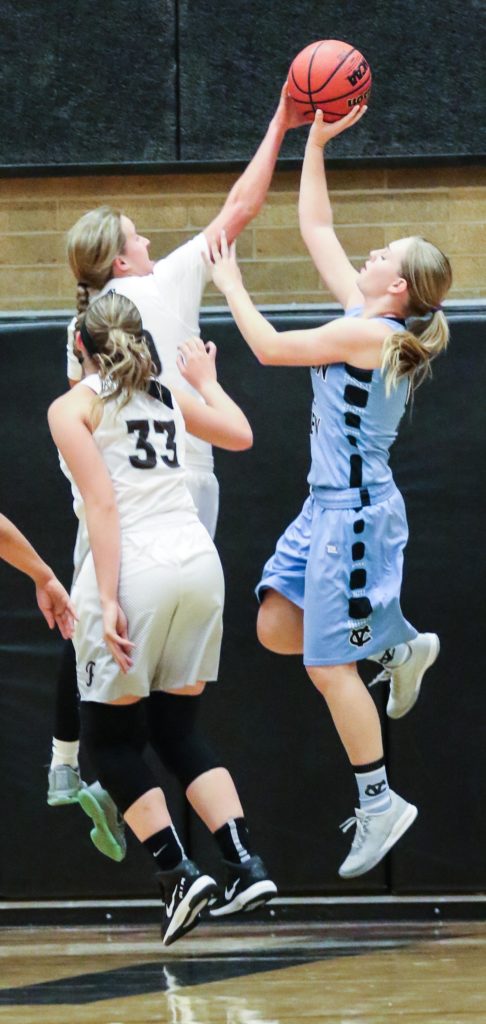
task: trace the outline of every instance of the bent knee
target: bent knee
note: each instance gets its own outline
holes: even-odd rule
[[[256,629],[259,642],[267,649],[278,654],[301,654],[303,647],[303,617],[302,610],[276,591],[267,590],[258,612]]]

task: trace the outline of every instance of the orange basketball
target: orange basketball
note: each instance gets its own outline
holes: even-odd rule
[[[355,106],[367,103],[370,94],[372,79],[370,67],[363,55],[355,48],[346,42],[335,40],[321,40],[310,44],[297,55],[291,65],[288,78],[288,90],[295,102],[300,105],[303,119],[313,122],[316,109],[322,109],[324,121],[332,123],[340,119]]]

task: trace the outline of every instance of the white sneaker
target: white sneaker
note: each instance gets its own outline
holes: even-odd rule
[[[438,635],[431,633],[420,634],[413,640],[408,642],[411,654],[407,661],[396,667],[385,668],[369,685],[372,686],[385,680],[390,682],[390,692],[386,710],[389,718],[398,719],[406,715],[413,707],[418,699],[423,677],[427,669],[433,665],[439,655],[440,645]]]
[[[350,878],[362,875],[378,864],[414,821],[418,813],[417,808],[390,790],[392,805],[388,811],[378,814],[368,814],[360,809],[355,809],[355,817],[351,817],[340,826],[344,833],[356,823],[356,831],[349,855],[339,868],[339,875],[344,878]]]

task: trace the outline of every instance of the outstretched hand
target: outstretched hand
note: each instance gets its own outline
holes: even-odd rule
[[[309,133],[309,143],[312,143],[322,148],[328,141],[354,125],[362,118],[368,109],[366,105],[362,106],[357,105],[352,108],[350,112],[334,123],[328,123],[324,121],[322,111],[318,109],[315,115],[314,121]]]
[[[282,86],[279,103],[276,113],[277,119],[281,120],[285,130],[301,127],[308,123],[304,118],[301,108],[290,95],[288,89],[288,80],[287,78]]]
[[[38,606],[51,630],[57,625],[64,639],[72,639],[75,623],[77,616],[73,605],[66,590],[56,577],[52,577],[47,583],[36,585],[36,595]]]
[[[133,664],[130,654],[135,645],[128,639],[128,624],[125,614],[117,602],[111,602],[103,606],[104,641],[114,660],[125,675]]]
[[[216,366],[215,362],[217,349],[212,341],[205,343],[198,337],[192,337],[179,347],[177,358],[177,365],[183,377],[198,391],[208,382],[217,380]]]
[[[236,257],[236,246],[234,241],[229,248],[227,240],[226,232],[222,229],[220,240],[220,249],[214,241],[210,244],[211,260],[203,253],[203,258],[210,272],[213,282],[219,290],[226,296],[232,291],[235,286],[242,283],[242,278]]]

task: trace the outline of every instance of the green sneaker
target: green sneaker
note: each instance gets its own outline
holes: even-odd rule
[[[117,862],[121,862],[126,856],[125,824],[114,802],[98,781],[80,789],[78,795],[78,801],[85,814],[92,819],[94,826],[90,833],[90,837],[95,847],[104,855]]]
[[[84,785],[80,777],[79,768],[61,764],[50,769],[48,773],[48,785],[47,802],[49,806],[62,806],[77,803],[79,794]]]

